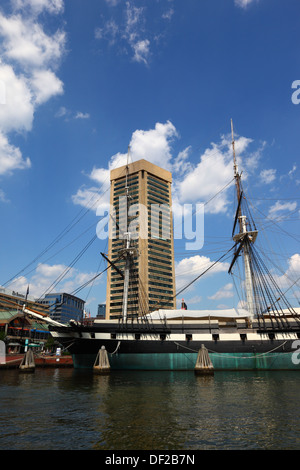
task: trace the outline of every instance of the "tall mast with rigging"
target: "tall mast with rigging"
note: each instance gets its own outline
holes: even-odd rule
[[[135,248],[131,246],[131,234],[129,230],[128,214],[129,212],[129,197],[130,199],[128,183],[129,161],[129,156],[130,146],[128,148],[126,171],[125,193],[126,203],[126,230],[124,234],[125,245],[122,251],[123,255],[125,259],[124,280],[123,298],[122,309],[122,318],[125,323],[127,321],[128,311],[128,298],[129,288],[130,272],[132,264],[132,260],[133,256],[136,252]]]
[[[233,236],[233,240],[240,244],[229,270],[230,273],[232,267],[238,256],[241,250],[243,250],[245,277],[245,285],[247,308],[250,314],[253,315],[256,313],[254,292],[253,283],[253,277],[251,263],[250,243],[254,243],[257,236],[257,231],[248,231],[246,215],[243,215],[241,206],[243,195],[241,188],[241,176],[238,171],[238,167],[235,152],[235,146],[233,126],[233,123],[231,119],[232,145],[233,149],[234,175],[237,194],[237,210],[235,219],[235,223],[239,221],[239,233]]]

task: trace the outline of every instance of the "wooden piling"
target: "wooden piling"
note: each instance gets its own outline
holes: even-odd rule
[[[208,352],[204,345],[202,343],[200,351],[199,349],[197,360],[194,371],[198,375],[213,375],[214,373],[214,368]]]
[[[24,355],[24,356],[19,367],[20,372],[34,372],[35,370],[35,362],[33,353],[32,349],[29,349]]]
[[[110,366],[107,352],[104,346],[102,346],[98,353],[93,367],[93,371],[98,374],[108,374],[110,371]]]

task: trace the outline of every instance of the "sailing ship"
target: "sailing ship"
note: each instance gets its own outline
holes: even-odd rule
[[[74,368],[93,368],[97,356],[100,350],[106,349],[110,369],[145,370],[195,370],[200,351],[205,351],[211,368],[218,370],[300,370],[299,350],[300,326],[299,310],[292,307],[266,266],[255,246],[258,232],[248,207],[236,159],[233,126],[231,121],[234,178],[236,187],[237,205],[232,234],[234,244],[230,250],[233,254],[228,273],[230,274],[238,260],[242,258],[245,278],[246,308],[195,311],[182,309],[178,310],[161,308],[141,314],[139,311],[134,314],[128,310],[128,295],[131,275],[134,275],[134,260],[137,254],[131,234],[127,229],[124,244],[119,254],[124,261],[124,272],[120,270],[112,260],[107,259],[109,268],[118,271],[123,280],[122,318],[101,320],[95,319],[92,324],[72,321],[68,325],[60,324],[49,318],[49,328],[53,337],[72,354]],[[129,195],[126,172],[125,198],[129,199]],[[32,313],[25,308],[28,314]],[[220,261],[221,257],[213,265]]]

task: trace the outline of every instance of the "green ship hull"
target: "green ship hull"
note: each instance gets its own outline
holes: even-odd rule
[[[215,371],[221,371],[268,370],[300,370],[300,365],[297,353],[293,352],[279,353],[210,353],[209,355]],[[153,353],[151,354],[122,354],[108,355],[111,370],[189,370],[194,370],[196,365],[197,357],[197,353],[191,353],[179,354],[173,353],[157,354]],[[79,354],[73,354],[73,362],[75,368],[92,368],[94,363],[95,355]]]

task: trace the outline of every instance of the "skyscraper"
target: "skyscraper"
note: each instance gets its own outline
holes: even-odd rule
[[[175,289],[173,233],[171,208],[172,204],[171,190],[172,178],[171,173],[145,160],[140,160],[110,171],[111,186],[110,201],[111,207],[108,252],[107,258],[114,264],[108,271],[107,286],[106,313],[107,318],[116,318],[122,316],[125,260],[122,256],[128,231],[131,235],[132,259],[130,269],[130,279],[128,291],[128,315],[141,315],[160,308],[171,309],[176,308]]]

